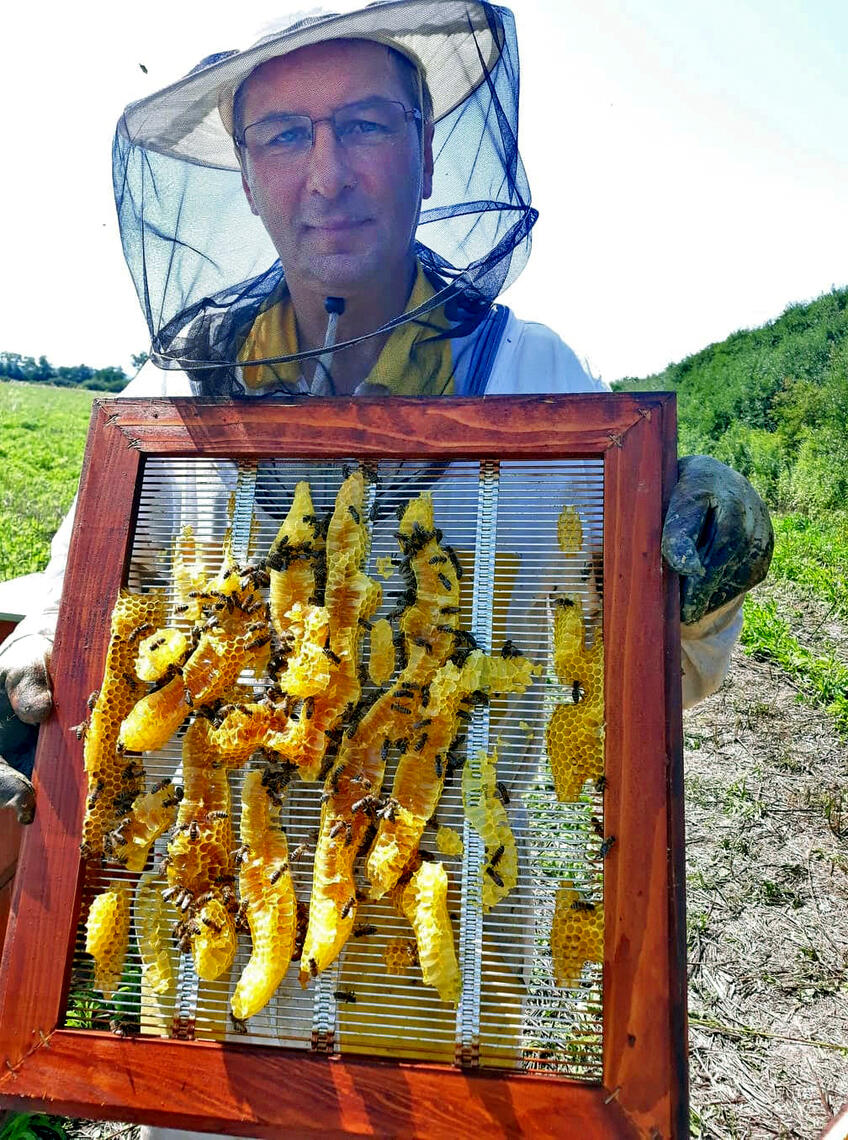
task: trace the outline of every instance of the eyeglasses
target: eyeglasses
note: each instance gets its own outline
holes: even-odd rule
[[[307,115],[275,114],[246,126],[236,140],[237,144],[245,148],[254,159],[272,159],[283,162],[296,161],[306,156],[313,148],[316,125],[323,122],[330,123],[337,141],[346,151],[355,152],[395,145],[403,134],[407,122],[411,120],[421,123],[421,111],[407,108],[398,101],[377,98],[343,106],[330,116],[313,120]]]

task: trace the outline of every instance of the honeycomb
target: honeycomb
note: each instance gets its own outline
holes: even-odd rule
[[[135,677],[136,640],[149,628],[157,627],[162,623],[164,604],[160,596],[151,594],[142,596],[121,591],[112,614],[109,640],[102,684],[91,709],[90,721],[85,730],[84,765],[88,781],[88,795],[82,831],[82,851],[87,856],[102,854],[104,836],[116,824],[143,787],[143,769],[118,755],[116,748],[121,723],[137,700],[142,687]]]
[[[392,626],[384,617],[375,622],[372,627],[370,640],[369,675],[374,685],[381,686],[388,682],[395,670],[396,660]]]
[[[173,904],[165,901],[161,895],[162,879],[154,873],[148,873],[141,877],[136,888],[133,916],[142,969],[143,983],[146,989],[158,995],[163,995],[172,991],[175,985],[178,967],[178,957],[172,936],[172,930],[178,919],[178,913]]]
[[[558,705],[552,714],[546,729],[546,746],[551,765],[556,797],[561,802],[569,802],[577,799],[586,781],[599,779],[604,770],[604,731],[602,723],[582,709],[580,703]]]
[[[413,874],[408,883],[399,890],[399,908],[410,922],[415,933],[424,984],[435,987],[442,1001],[457,1005],[461,990],[461,978],[454,945],[453,932],[447,906],[447,894],[448,882],[446,869],[441,862],[423,862]]]
[[[128,815],[124,817],[115,829],[105,837],[104,844],[109,859],[120,864],[133,872],[143,871],[152,845],[175,822],[177,798],[171,780],[160,782],[158,787],[136,798]]]
[[[391,975],[399,975],[407,973],[414,967],[418,965],[418,959],[417,944],[415,940],[396,937],[388,940],[384,948],[383,954],[386,972]]]
[[[251,1017],[263,1008],[273,995],[289,967],[294,950],[297,925],[297,902],[288,862],[288,850],[285,835],[279,827],[279,806],[273,805],[262,782],[262,771],[251,771],[246,774],[243,788],[240,833],[243,851],[239,874],[239,890],[252,938],[251,956],[237,984],[231,1000],[233,1014],[239,1021]]]
[[[394,818],[382,818],[366,866],[366,875],[370,881],[370,897],[379,898],[392,888],[415,853],[427,822],[436,810],[443,789],[450,746],[461,730],[460,713],[466,711],[473,692],[499,693],[524,690],[533,678],[534,666],[525,658],[491,658],[475,649],[459,669],[453,661],[446,662],[436,673],[430,685],[430,698],[426,710],[419,707],[418,716],[425,724],[417,738],[411,737],[409,746],[400,758],[390,795],[397,806]],[[514,850],[510,832],[509,842]]]
[[[102,992],[106,999],[110,1001],[119,984],[128,945],[130,921],[131,884],[114,879],[106,889],[95,897],[91,904],[86,925],[85,951],[94,958],[94,988]]]
[[[277,753],[285,748],[287,739],[286,732],[289,720],[285,704],[272,702],[266,699],[259,702],[251,700],[241,703],[234,703],[218,711],[218,717],[224,714],[220,721],[216,720],[208,734],[208,740],[212,749],[232,767],[241,767],[258,748]]]
[[[447,826],[440,826],[437,831],[435,841],[437,850],[442,854],[449,856],[458,857],[462,855],[464,851],[464,847],[462,839],[457,831]]]
[[[296,764],[305,780],[316,779],[324,761],[328,745],[328,735],[340,722],[348,706],[354,706],[360,697],[359,656],[363,629],[380,604],[382,592],[378,583],[367,576],[362,569],[369,547],[364,505],[365,483],[361,471],[355,471],[342,483],[327,529],[325,554],[326,576],[324,603],[329,619],[328,639],[322,653],[329,666],[324,691],[316,692],[305,713],[291,723],[281,754],[291,763]],[[292,566],[300,567],[303,559],[297,559]]]
[[[498,793],[496,774],[497,750],[490,757],[482,751],[468,758],[462,772],[462,794],[465,816],[482,838],[485,846],[485,860],[481,869],[483,911],[488,912],[517,885],[518,873],[517,849],[504,804]]]
[[[139,679],[148,682],[158,681],[173,666],[182,664],[188,654],[189,646],[189,639],[181,629],[167,627],[157,630],[139,643],[139,650],[135,668],[135,672]]]
[[[330,661],[323,651],[329,632],[329,613],[325,607],[296,602],[285,614],[286,630],[291,650],[285,671],[280,674],[277,681],[278,686],[292,697],[304,698],[321,694],[327,689],[330,679]]]
[[[557,678],[571,696],[571,703],[560,704],[554,709],[546,729],[546,743],[557,798],[561,803],[577,799],[586,780],[597,780],[603,773],[604,760],[603,645],[600,630],[596,630],[593,645],[586,647],[586,630],[581,599],[576,595],[563,595],[556,600],[554,612],[553,660]]]
[[[574,987],[579,981],[585,963],[602,963],[604,951],[603,942],[603,906],[583,900],[570,882],[563,881],[557,891],[551,933],[551,947],[555,984],[560,987]]]
[[[417,720],[426,719],[420,689],[431,682],[439,667],[455,649],[456,614],[443,615],[442,606],[458,610],[458,579],[447,554],[436,554],[439,539],[434,527],[431,495],[425,494],[408,502],[399,524],[398,539],[403,555],[401,568],[406,583],[415,585],[415,600],[405,608],[399,622],[408,661],[392,688],[380,695],[356,725],[345,734],[336,761],[326,781],[315,860],[310,914],[300,973],[302,986],[336,959],[354,926],[357,905],[353,866],[376,812],[391,742],[401,739]],[[351,609],[342,622],[340,611],[329,601],[334,575],[344,558],[331,521],[327,542],[328,573],[326,603],[331,613],[331,645],[343,660],[356,660],[352,652],[342,657],[344,641],[335,637],[358,638],[361,627],[358,617],[369,615]],[[411,827],[406,838],[406,853],[401,854],[396,828],[389,845],[392,865],[402,860],[398,874],[418,844]],[[346,521],[337,501],[335,516],[350,529],[350,512]],[[375,604],[377,583],[372,583],[369,604]],[[373,810],[352,810],[365,801]],[[437,556],[445,562],[430,565],[430,559]],[[438,579],[439,566],[447,586]],[[364,537],[361,548],[363,556],[367,549]],[[441,623],[448,632],[434,628]]]
[[[286,628],[285,616],[295,604],[308,605],[314,602],[318,578],[322,572],[324,553],[324,542],[314,510],[309,485],[306,481],[297,484],[292,503],[268,555],[267,564],[270,576],[270,610],[272,625],[281,636]]]
[[[582,551],[583,543],[583,530],[579,513],[573,506],[565,504],[557,520],[557,538],[560,549],[566,557],[578,554]]]
[[[204,717],[194,720],[185,733],[182,752],[184,792],[178,811],[176,826],[168,846],[167,875],[169,886],[168,894],[185,916],[177,932],[183,951],[193,953],[197,974],[204,980],[213,980],[230,967],[235,954],[236,942],[234,914],[237,909],[231,866],[233,838],[230,814],[230,793],[226,767],[211,743],[212,727]]]

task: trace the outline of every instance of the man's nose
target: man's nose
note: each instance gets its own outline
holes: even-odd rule
[[[355,178],[345,150],[337,138],[331,121],[320,121],[313,125],[313,144],[308,159],[309,165],[308,190],[330,199],[336,198],[344,189],[352,187],[355,183]]]

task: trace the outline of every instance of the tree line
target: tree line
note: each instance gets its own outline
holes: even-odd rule
[[[84,364],[54,367],[43,354],[37,360],[33,357],[10,352],[0,352],[0,380],[13,380],[48,384],[61,387],[77,387],[109,392],[120,392],[131,379],[121,367],[108,367],[96,369]],[[146,352],[131,356],[133,367],[137,370],[147,359]]]
[[[772,507],[815,515],[848,508],[848,288],[835,289],[808,304],[793,304],[779,317],[758,329],[739,331],[655,375],[643,379],[627,378],[612,385],[618,390],[673,390],[677,393],[681,452],[712,454],[747,475]]]

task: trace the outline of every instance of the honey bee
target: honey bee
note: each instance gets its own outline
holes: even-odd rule
[[[196,841],[199,836],[199,827],[197,819],[191,821],[188,829],[189,837],[192,841]]]
[[[317,961],[314,957],[310,957],[308,961],[308,966],[311,977],[313,978],[317,977],[319,972],[318,967]]]
[[[453,547],[449,545],[444,546],[444,550],[450,559],[456,574],[458,580],[463,577],[463,572],[461,564]]]
[[[602,843],[599,850],[599,853],[602,859],[606,857],[616,842],[616,837],[612,835],[606,838]]]
[[[351,504],[349,504],[348,507],[349,512],[355,523],[358,525],[361,523],[361,518],[358,510]]]
[[[508,639],[504,641],[501,651],[501,656],[506,659],[523,656],[520,650],[518,650],[513,641]]]
[[[596,789],[600,794],[604,791],[607,786],[608,781],[605,775],[601,775],[596,781]]]
[[[88,796],[87,803],[89,809],[93,808],[98,801],[105,787],[105,781],[102,779],[98,779],[94,788]]]
[[[377,933],[377,929],[376,925],[370,924],[358,924],[353,927],[352,933],[354,938],[366,937]]]
[[[449,615],[459,614],[461,611],[461,607],[453,605],[448,605],[440,607],[440,611],[442,614]]]
[[[492,867],[495,867],[502,857],[504,853],[505,849],[504,845],[500,845],[492,855],[489,862]]]
[[[130,633],[127,638],[128,643],[131,643],[141,637],[145,634],[154,630],[154,626],[150,622],[145,622],[134,628]]]
[[[404,715],[412,715],[411,710],[400,704],[394,702],[390,704],[390,708]]]
[[[207,916],[203,916],[200,921],[215,933],[219,934],[223,931],[223,927]]]
[[[337,820],[330,829],[329,834],[329,838],[332,839],[336,838],[345,829],[345,822],[342,820]]]
[[[596,835],[602,838],[604,834],[603,830],[603,826],[601,822],[594,814],[591,818],[591,823],[592,829]]]
[[[337,1002],[352,1003],[356,1003],[356,998],[355,993],[351,990],[341,990],[335,990],[333,994],[334,998]]]
[[[95,705],[100,694],[100,690],[96,688],[88,697],[86,703],[87,707],[89,711],[93,711]]]
[[[288,864],[285,862],[273,870],[269,876],[269,881],[273,886],[280,878],[288,869]]]
[[[486,866],[485,870],[499,888],[503,888],[504,884],[503,880],[500,875],[491,864]]]
[[[425,731],[418,740],[413,747],[414,752],[421,752],[424,748],[428,739],[428,735]]]
[[[596,909],[595,904],[587,900],[581,899],[576,899],[570,904],[570,909],[579,912],[592,912]]]
[[[448,558],[446,556],[439,554],[432,556],[428,561],[428,564],[432,566],[437,565],[445,564],[448,562]]]
[[[437,575],[440,582],[443,586],[446,591],[452,591],[453,585],[449,579],[444,573],[440,571]]]
[[[505,807],[509,804],[510,800],[506,785],[502,781],[498,781],[496,786],[498,797]]]
[[[83,740],[89,727],[89,722],[85,719],[81,722],[71,727],[70,731],[74,734],[77,740]]]
[[[323,652],[325,655],[332,663],[337,665],[341,663],[341,658],[331,650],[328,644],[323,647]]]
[[[585,697],[585,689],[577,678],[572,684],[571,693],[573,703],[578,703]]]
[[[247,1022],[248,1021],[236,1018],[234,1014],[230,1011],[230,1019],[232,1023],[234,1031],[239,1034],[246,1035],[248,1032]]]
[[[437,779],[441,779],[443,774],[443,763],[441,755],[437,754],[434,761],[435,771]]]
[[[356,899],[355,896],[351,896],[345,903],[341,913],[341,918],[345,920],[354,908],[356,903]]]
[[[156,794],[161,791],[171,783],[172,777],[165,777],[152,786],[151,790],[151,794]]]
[[[229,813],[224,810],[216,810],[207,813],[207,820],[224,820],[229,817]]]

